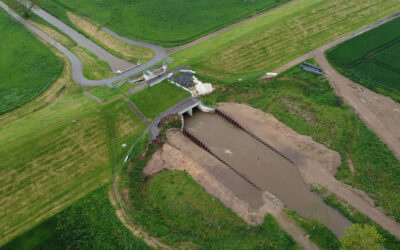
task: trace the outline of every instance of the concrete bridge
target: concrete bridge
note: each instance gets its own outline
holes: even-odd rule
[[[198,108],[202,111],[205,112],[214,112],[215,110],[216,109],[212,108],[206,106],[201,103],[201,101],[196,98],[192,97],[190,97],[180,102],[167,110],[160,115],[156,118],[153,121],[149,126],[150,136],[150,140],[155,140],[159,134],[160,130],[158,126],[161,120],[165,117],[169,115],[179,115],[181,119],[182,123],[182,127],[184,124],[184,120],[183,118],[186,113],[190,115],[191,117],[193,114],[193,109]]]

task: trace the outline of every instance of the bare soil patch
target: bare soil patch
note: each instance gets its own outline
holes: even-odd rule
[[[230,208],[247,222],[251,225],[261,224],[266,213],[272,214],[278,221],[282,228],[286,231],[300,244],[307,249],[318,249],[305,235],[304,231],[297,226],[284,212],[282,203],[275,197],[267,192],[261,192],[242,179],[218,160],[193,143],[187,138],[177,129],[173,129],[167,132],[167,141],[161,149],[155,153],[144,170],[144,174],[153,175],[164,169],[185,171],[209,193],[222,201],[224,205]]]
[[[276,119],[271,115],[259,110],[246,105],[234,103],[221,103],[218,108],[222,111],[230,116],[243,126],[287,156],[296,164],[304,180],[308,184],[323,187],[334,193],[342,199],[348,202],[354,207],[400,239],[400,225],[392,218],[387,216],[378,208],[374,206],[374,202],[362,191],[353,188],[339,181],[334,177],[338,167],[341,163],[341,159],[338,153],[327,148],[321,144],[314,142],[310,136],[304,136],[299,134]]]

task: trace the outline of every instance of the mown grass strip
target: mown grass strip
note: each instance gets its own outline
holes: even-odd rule
[[[115,209],[111,204],[107,196],[108,185],[105,185],[82,198],[63,211],[16,238],[2,247],[1,250],[16,249],[22,250],[33,249],[47,249],[51,250],[74,249],[151,249],[143,241],[135,237],[128,231],[115,214]]]
[[[111,181],[114,159],[120,159],[127,149],[122,145],[136,140],[144,130],[145,126],[132,112],[122,98],[110,103],[90,107],[86,112],[74,114],[69,119],[56,122],[42,118],[41,123],[53,124],[40,132],[34,126],[20,139],[11,141],[6,137],[1,141],[0,153],[1,191],[0,202],[1,245],[18,234],[34,226],[58,212],[78,199],[102,185]],[[3,131],[12,133],[15,127],[7,126]],[[51,105],[37,112],[50,111]],[[57,110],[62,113],[66,111]],[[33,124],[37,121],[33,120]]]
[[[190,97],[190,93],[165,80],[162,82],[154,86],[146,88],[143,90],[128,97],[137,107],[143,114],[146,118],[153,119],[155,118],[164,111],[181,101],[189,97]]]
[[[244,75],[262,73],[273,70],[294,59],[310,51],[360,28],[399,11],[400,3],[395,0],[375,0],[357,1],[335,0],[300,0],[235,28],[201,43],[172,55],[176,60],[176,65],[192,65],[199,71],[210,76],[222,78],[236,79]]]
[[[74,0],[70,1],[60,0],[55,1],[47,0],[41,0],[41,6],[58,17],[65,21],[66,11],[71,11],[90,18],[98,22],[123,36],[133,39],[151,42],[158,44],[165,47],[172,47],[187,43],[214,31],[271,8],[279,5],[289,0],[257,0],[253,1],[231,0],[223,0],[215,1],[211,0],[189,1],[182,0],[168,1],[159,0],[139,1],[131,1],[111,0],[113,1],[102,0],[94,2],[89,0]]]

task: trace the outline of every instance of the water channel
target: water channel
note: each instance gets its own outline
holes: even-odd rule
[[[350,226],[351,222],[349,221],[335,209],[325,204],[320,196],[310,191],[309,187],[304,182],[297,167],[269,148],[242,130],[238,128],[219,115],[195,111],[192,117],[188,116],[185,117],[185,129],[204,143],[214,153],[247,178],[260,188],[268,191],[277,197],[285,204],[287,208],[294,210],[301,216],[317,220],[325,225],[338,237],[343,236],[345,227]]]

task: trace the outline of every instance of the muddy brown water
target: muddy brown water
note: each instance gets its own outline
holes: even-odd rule
[[[303,217],[314,219],[326,225],[335,235],[339,237],[344,235],[344,229],[352,224],[348,220],[335,209],[325,204],[320,196],[310,191],[310,189],[303,180],[297,167],[269,148],[264,145],[242,130],[236,127],[219,115],[196,111],[192,117],[188,116],[185,117],[185,129],[195,136],[211,149],[210,150],[263,190],[269,191],[283,202],[287,208],[294,210]]]

